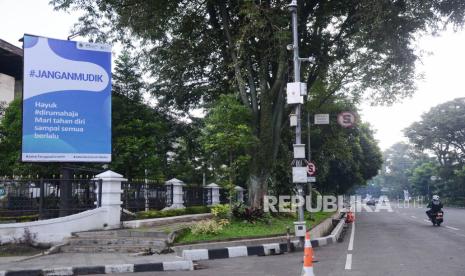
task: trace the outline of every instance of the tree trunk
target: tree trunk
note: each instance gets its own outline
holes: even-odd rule
[[[263,205],[263,198],[267,193],[268,188],[267,185],[267,180],[270,174],[266,175],[259,175],[251,173],[249,178],[248,193],[248,197],[249,205],[254,208],[261,208]]]

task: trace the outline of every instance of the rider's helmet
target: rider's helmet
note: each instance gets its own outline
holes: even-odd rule
[[[433,201],[439,201],[439,199],[440,199],[438,195],[433,195],[432,198]]]

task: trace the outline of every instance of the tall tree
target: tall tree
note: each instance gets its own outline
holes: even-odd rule
[[[465,98],[458,98],[436,106],[430,109],[427,113],[423,114],[420,121],[414,123],[403,131],[416,148],[427,153],[434,153],[440,166],[439,173],[443,180],[443,193],[453,197],[461,196],[465,202],[465,180],[463,172],[465,169]]]
[[[458,98],[451,101],[435,106],[428,112],[423,114],[420,122],[416,122],[404,130],[405,134],[416,147],[421,150],[428,150],[434,153],[443,167],[450,167],[456,165],[462,167],[465,163],[465,98]]]
[[[409,178],[410,183],[411,181],[412,190],[418,195],[425,195],[429,198],[434,194],[438,194],[439,190],[437,186],[438,182],[436,177],[438,176],[438,168],[437,163],[434,160],[420,164],[413,169],[412,168]]]
[[[281,134],[286,116],[284,89],[289,77],[290,54],[286,52],[286,45],[290,43],[288,1],[209,0],[205,1],[167,0],[116,1],[110,0],[51,0],[57,9],[81,9],[85,11],[78,28],[86,28],[103,39],[117,38],[129,42],[131,37],[140,38],[147,55],[148,67],[155,80],[152,90],[162,105],[186,110],[212,100],[222,93],[237,93],[245,106],[251,111],[253,118],[253,131],[260,142],[253,151],[249,187],[249,195],[253,205],[260,205],[262,197],[267,191],[267,185],[281,142]],[[393,102],[398,98],[411,94],[414,89],[415,72],[414,67],[418,57],[412,44],[415,34],[429,30],[436,30],[444,23],[462,24],[465,8],[461,0],[405,0],[401,1],[341,0],[329,1],[319,0],[298,1],[298,19],[302,57],[315,57],[315,64],[302,66],[302,75],[314,93],[323,94],[323,100],[337,93],[345,93],[357,98],[365,90],[378,102]],[[312,89],[317,83],[320,89]],[[100,30],[108,30],[104,35]]]
[[[144,177],[157,178],[164,178],[164,165],[165,153],[169,147],[170,123],[163,113],[149,106],[143,102],[143,94],[145,91],[145,83],[143,82],[138,59],[130,54],[128,50],[124,50],[116,61],[113,77],[112,120],[112,152],[113,160],[110,165],[112,169],[121,173],[128,178],[140,178]]]
[[[237,185],[236,180],[239,176],[239,172],[247,169],[250,162],[249,149],[255,145],[257,141],[250,126],[251,115],[248,109],[238,101],[231,95],[223,95],[213,106],[210,110],[205,119],[205,124],[202,130],[201,142],[209,162],[212,166],[218,169],[226,166],[227,173],[228,177],[227,181],[230,186]]]
[[[43,166],[42,164],[26,163],[21,163],[21,139],[22,141],[21,132],[21,100],[17,99],[10,103],[6,109],[0,123],[0,176],[10,176],[14,175],[19,176],[21,175],[25,177],[30,176],[35,177],[38,175],[42,177],[50,177],[54,174],[58,175],[57,166],[55,165],[51,165]]]

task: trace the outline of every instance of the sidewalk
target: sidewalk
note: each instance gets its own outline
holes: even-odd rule
[[[131,264],[154,263],[177,261],[183,260],[174,254],[143,256],[132,256],[128,253],[58,253],[21,261],[24,257],[0,257],[0,271],[30,269],[40,269],[64,267],[91,266],[97,266],[117,264]]]

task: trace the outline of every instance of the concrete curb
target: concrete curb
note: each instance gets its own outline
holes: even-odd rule
[[[207,249],[199,249],[183,250],[182,255],[183,259],[192,261],[207,260],[238,257],[253,256],[264,256],[281,254],[287,252],[287,243],[269,243],[267,244],[248,246],[237,246],[221,248]],[[335,228],[332,231],[330,235],[323,237],[311,240],[312,247],[319,247],[331,244],[336,243],[342,232],[345,221],[345,216],[342,216]],[[291,251],[299,251],[304,249],[299,247],[299,241],[294,239],[291,243]]]
[[[312,244],[312,247],[317,247],[324,246],[324,245],[336,243],[340,236],[342,232],[345,222],[345,215],[341,217],[341,218],[336,226],[329,235],[324,237],[318,238],[311,240]]]
[[[66,267],[29,270],[18,270],[0,271],[0,276],[54,276],[77,275],[102,274],[127,273],[138,272],[172,271],[187,271],[194,270],[193,262],[190,260],[182,260],[180,261],[175,261],[155,263],[129,264],[119,264],[96,266]]]

